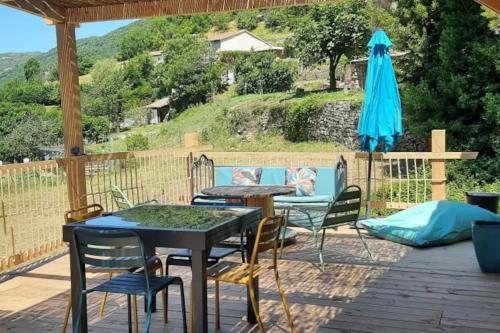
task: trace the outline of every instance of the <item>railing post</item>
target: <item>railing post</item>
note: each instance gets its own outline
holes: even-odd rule
[[[194,159],[192,151],[191,153],[190,151],[187,157],[187,165],[188,185],[188,198],[186,198],[190,201],[193,198],[194,194],[193,177],[192,173],[192,169],[191,167]]]
[[[446,200],[446,185],[445,162],[444,158],[437,160],[431,160],[432,178],[432,200]],[[444,153],[446,150],[446,130],[432,130],[432,142],[431,151],[434,153]]]
[[[79,151],[80,155],[84,153],[84,145],[82,127],[79,79],[78,75],[76,42],[75,31],[75,26],[67,23],[61,23],[56,25],[59,74],[61,94],[61,104],[63,112],[64,147],[66,158],[73,156],[73,152]],[[85,170],[84,159],[67,160],[65,165],[68,182],[68,198],[71,209],[76,209],[87,205],[86,191]]]

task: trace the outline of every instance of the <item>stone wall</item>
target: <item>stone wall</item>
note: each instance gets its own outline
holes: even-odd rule
[[[358,120],[360,115],[361,105],[359,102],[341,101],[334,103],[326,103],[322,111],[318,116],[316,120],[316,125],[309,129],[311,138],[320,141],[330,141],[344,146],[350,149],[359,150],[359,144],[357,130]],[[394,151],[425,151],[428,144],[412,136],[406,128],[404,135],[398,142]]]
[[[357,126],[361,108],[361,103],[352,101],[339,101],[334,103],[326,103],[321,110],[302,130],[307,132],[307,137],[313,140],[331,142],[338,145],[342,145],[349,149],[355,150],[359,150],[359,144],[357,132]],[[266,104],[252,111],[234,109],[230,111],[226,119],[230,122],[231,133],[237,137],[248,140],[252,140],[258,133],[265,133],[271,131],[278,134],[284,135],[286,131],[286,108],[268,108]],[[395,147],[394,151],[424,151],[428,150],[428,143],[417,139],[410,134],[406,129],[404,134]]]

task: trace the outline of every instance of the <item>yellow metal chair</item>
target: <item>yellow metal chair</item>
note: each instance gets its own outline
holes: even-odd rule
[[[265,329],[260,316],[258,304],[255,298],[255,292],[253,284],[255,278],[264,272],[269,269],[273,269],[278,289],[282,302],[290,327],[290,332],[294,333],[296,332],[279,276],[277,259],[278,255],[279,237],[283,220],[283,216],[272,217],[264,218],[259,225],[256,236],[255,245],[253,249],[251,258],[249,263],[242,263],[222,261],[208,269],[208,280],[215,280],[215,325],[218,330],[220,326],[219,282],[225,282],[246,285],[249,291],[250,300],[257,319],[260,331],[264,333]],[[258,253],[272,249],[272,265],[265,267],[257,263]]]
[[[88,206],[82,207],[74,210],[68,211],[64,214],[65,223],[70,223],[83,221],[92,218],[100,216],[105,212],[102,206],[98,204],[93,204]],[[85,272],[92,273],[105,273],[109,274],[109,279],[112,279],[113,274],[128,273],[130,272],[127,270],[113,269],[107,269],[95,267],[87,267]],[[163,266],[160,258],[153,256],[148,261],[152,271],[156,271],[160,270],[160,274],[163,275]],[[70,296],[66,309],[61,332],[65,333],[66,331],[71,311],[72,301]],[[138,333],[138,311],[136,295],[133,295],[132,300],[134,319],[134,332]],[[106,291],[101,298],[99,314],[100,319],[102,319],[104,315],[104,311],[108,293]],[[166,316],[164,312],[165,320],[166,322]]]

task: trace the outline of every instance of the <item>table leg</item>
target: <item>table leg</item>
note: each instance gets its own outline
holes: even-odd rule
[[[249,207],[261,207],[262,209],[262,213],[263,217],[272,217],[275,215],[274,210],[274,202],[272,196],[267,196],[269,197],[254,197],[246,198],[245,205]]]
[[[250,260],[255,243],[256,239],[255,238],[255,234],[250,228],[246,232],[246,237],[247,241],[246,246],[247,257],[249,261]],[[247,321],[252,324],[256,324],[257,322],[256,316],[253,309],[251,302],[248,287],[247,290]],[[259,300],[259,280],[258,276],[253,279],[253,287],[256,301],[258,306]],[[258,255],[255,259],[255,264],[259,263],[258,262]]]
[[[156,248],[153,246],[148,246],[146,243],[144,249],[146,257],[156,256]],[[156,313],[157,307],[156,297],[153,297],[152,302],[152,310],[153,314],[155,311]],[[146,297],[145,299],[144,297],[144,312],[148,313],[147,312],[147,307],[148,309]],[[149,275],[154,275],[157,273],[154,271],[149,273],[151,274]]]
[[[208,329],[207,300],[207,254],[208,250],[192,250],[192,281],[191,285],[192,291],[192,301],[191,310],[193,313],[191,317],[193,321],[192,324],[192,333],[206,333]]]
[[[81,295],[80,282],[80,275],[76,258],[77,254],[72,244],[70,244],[70,260],[71,288],[72,310],[72,323],[76,323],[78,314],[79,304],[80,299]],[[80,333],[87,333],[88,329],[87,322],[87,310],[86,297],[83,296],[82,307],[80,317]],[[73,327],[73,333],[75,330]]]

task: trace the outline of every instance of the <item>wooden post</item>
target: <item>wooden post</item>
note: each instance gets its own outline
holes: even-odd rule
[[[199,138],[198,133],[186,133],[184,138],[185,142],[184,141],[185,148],[188,148],[195,147],[199,146]]]
[[[446,184],[445,163],[445,159],[441,160],[434,160],[431,162],[432,174],[432,200],[446,200]],[[433,153],[444,153],[446,150],[446,130],[432,130],[432,145],[431,149]]]
[[[77,56],[75,30],[75,25],[64,23],[60,23],[56,25],[58,57],[60,87],[61,91],[61,100],[64,136],[64,149],[66,158],[73,156],[72,150],[79,150],[80,154],[84,154],[84,145],[82,129],[80,98],[80,92],[77,62]],[[85,166],[83,159],[67,159],[66,168],[68,187],[68,196],[71,209],[74,209],[86,206],[87,202],[86,197]]]

